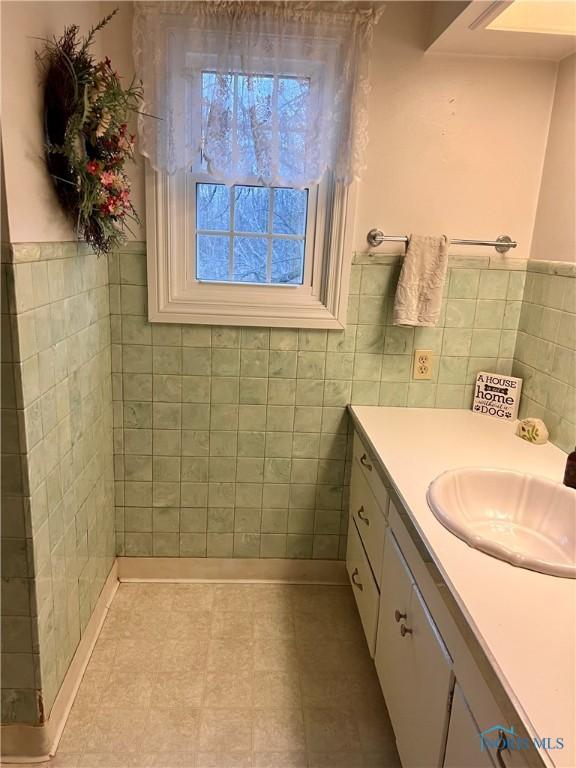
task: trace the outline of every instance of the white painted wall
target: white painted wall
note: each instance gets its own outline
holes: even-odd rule
[[[100,2],[16,2],[10,0],[0,3],[2,52],[2,134],[11,242],[57,241],[74,239],[73,229],[60,210],[43,158],[42,92],[40,86],[39,70],[35,58],[35,51],[41,49],[41,42],[35,38],[48,38],[61,35],[65,25],[78,24],[83,34],[103,16]],[[97,55],[101,52],[101,41],[97,40],[94,50]]]
[[[516,255],[529,256],[557,67],[551,62],[429,54],[422,53],[429,30],[429,3],[392,2],[388,4],[376,32],[373,53],[373,87],[370,109],[368,168],[360,185],[355,250],[365,250],[365,233],[375,225],[393,234],[445,232],[455,237],[488,238],[507,233],[522,243]],[[109,10],[115,4],[91,2],[3,2],[3,130],[11,235],[14,242],[70,239],[72,235],[57,208],[41,158],[40,96],[33,54],[36,43],[25,36],[59,32],[65,23],[79,21],[83,27]],[[123,2],[116,20],[102,33],[101,42],[117,68],[129,81],[131,74],[131,3]],[[144,216],[142,166],[133,169],[135,205]],[[486,249],[468,249],[467,253],[486,253]],[[386,249],[399,251],[399,246],[389,245]]]
[[[576,53],[560,62],[556,87],[535,225],[531,253],[531,258],[550,260],[576,261]]]
[[[428,33],[422,2],[388,3],[374,39],[368,168],[360,190],[355,249],[365,249],[365,233],[374,226],[393,234],[418,233],[442,233],[461,238],[493,238],[506,233],[521,243],[514,254],[528,258],[537,201],[556,72],[555,62],[424,53],[421,49]],[[461,252],[486,254],[486,247]]]

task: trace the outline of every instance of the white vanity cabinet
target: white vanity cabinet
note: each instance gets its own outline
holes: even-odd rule
[[[385,545],[381,585],[381,595],[375,661],[377,671],[395,732],[398,751],[404,768],[438,768],[442,765],[454,678],[451,658],[424,601],[393,535],[389,531]]]
[[[439,572],[432,568],[424,540],[419,540],[409,511],[404,505],[401,493],[379,458],[365,446],[359,435],[355,433],[351,481],[347,568],[363,626],[389,712],[403,768],[540,768],[551,763],[535,750],[518,749],[506,744],[505,733],[522,734],[520,719],[502,696],[502,690],[488,674],[487,659],[480,655],[473,628],[458,620],[446,598],[447,585]],[[481,732],[490,734],[488,742],[481,748]]]

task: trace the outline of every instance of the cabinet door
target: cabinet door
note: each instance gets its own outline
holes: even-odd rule
[[[398,751],[404,768],[439,768],[443,761],[453,680],[452,661],[393,536],[390,532],[386,539],[382,575],[381,598],[375,660],[377,670],[395,733]]]
[[[460,689],[456,684],[454,691],[444,763],[444,768],[494,768],[494,764],[488,751],[481,748],[480,734],[477,726]]]

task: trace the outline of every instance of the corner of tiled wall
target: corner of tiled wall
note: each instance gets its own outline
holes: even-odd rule
[[[47,716],[113,562],[114,550],[110,332],[107,262],[74,243],[13,244],[11,262],[2,266],[12,300],[7,303],[12,334],[14,390],[10,403],[16,414],[23,511],[18,530],[19,550],[2,563],[21,582],[2,585],[11,588],[16,605],[8,610],[26,612],[26,622],[10,619],[7,634],[19,630],[18,652],[4,667],[14,678],[3,700],[2,722],[42,722]],[[16,537],[3,532],[2,543],[6,550],[16,547]]]
[[[576,440],[576,264],[536,261],[530,261],[528,268],[514,356],[513,375],[523,378],[523,389],[519,416],[523,419],[527,416],[541,418],[548,427],[551,441],[567,452],[574,450]]]

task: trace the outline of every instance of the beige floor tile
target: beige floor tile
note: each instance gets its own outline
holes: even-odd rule
[[[132,611],[139,602],[138,598],[142,591],[142,585],[135,583],[120,583],[116,592],[110,608],[110,612],[128,611]]]
[[[52,758],[49,763],[50,768],[80,768],[81,762],[81,756],[78,754],[70,754],[62,753]],[[39,763],[34,763],[35,768],[38,768]],[[22,768],[21,763],[17,768]]]
[[[77,708],[84,707],[94,707],[100,700],[111,673],[111,664],[109,668],[99,667],[93,667],[90,663],[85,671],[75,699],[74,704]]]
[[[179,612],[172,612],[165,624],[163,637],[167,640],[178,640],[183,641],[193,637],[207,637],[209,634],[212,620],[211,611],[204,611],[186,612],[183,611]]]
[[[307,768],[308,762],[306,753],[301,751],[288,751],[286,752],[255,752],[253,756],[253,768]]]
[[[117,649],[117,643],[108,646],[104,645],[100,645],[97,643],[92,652],[86,671],[95,671],[100,670],[109,671],[112,665]]]
[[[280,638],[294,636],[294,622],[291,612],[283,612],[261,613],[254,614],[254,634],[255,638]]]
[[[77,768],[147,768],[150,764],[150,759],[148,755],[137,753],[131,753],[104,752],[100,753],[85,753],[81,758]],[[52,768],[52,760],[49,767]]]
[[[172,607],[172,611],[177,612],[198,612],[211,611],[214,603],[214,598],[215,586],[210,584],[175,584],[171,586],[173,590]]]
[[[121,638],[125,638],[130,637],[133,633],[133,620],[134,614],[127,612],[109,612],[103,626],[99,637],[99,641],[116,641]]]
[[[224,670],[243,671],[251,671],[253,667],[254,657],[254,644],[252,639],[222,638],[215,637],[210,640],[207,655],[206,668],[210,671]]]
[[[103,690],[98,704],[103,707],[125,707],[146,708],[150,705],[153,681],[153,672],[138,673],[133,670],[127,671],[112,670],[109,678]]]
[[[352,707],[349,685],[348,681],[344,675],[335,675],[333,671],[327,671],[310,669],[300,676],[302,695],[304,706],[318,708],[330,707],[339,708]]]
[[[152,707],[149,711],[146,726],[146,732],[141,747],[144,752],[194,752],[197,746],[201,713],[199,709],[167,709]]]
[[[361,745],[353,711],[346,710],[311,708],[305,710],[306,741],[310,752],[344,751],[349,752],[361,752]]]
[[[308,754],[308,764],[309,768],[364,768],[364,755],[360,752],[332,752],[312,752]]]
[[[138,752],[142,750],[142,742],[147,720],[147,710],[131,708],[99,708],[93,714],[93,725],[82,747],[87,752],[115,752],[119,753],[126,752]]]
[[[279,671],[259,671],[254,673],[254,707],[259,709],[286,708],[301,708],[302,702],[299,679],[293,672]]]
[[[171,610],[172,606],[172,602],[175,592],[174,583],[142,583],[137,585],[137,593],[134,605],[135,609],[140,610],[144,609],[152,612],[166,612]]]
[[[130,638],[124,638],[118,641],[114,657],[110,668],[117,673],[132,673],[137,674],[148,670],[151,661],[157,660],[161,654],[164,645],[164,641],[150,641],[145,638],[132,637]]]
[[[291,710],[254,710],[253,744],[255,752],[269,752],[304,751],[306,747],[303,718],[300,708]]]
[[[298,659],[297,648],[295,640],[292,636],[277,638],[255,638],[254,643],[254,669],[257,671],[286,671],[298,675]]]
[[[152,610],[141,614],[135,614],[132,618],[132,631],[130,637],[137,638],[145,642],[152,642],[152,643],[164,641],[167,637],[167,628],[172,625],[174,614],[170,612],[156,610]]]
[[[297,637],[298,660],[302,675],[312,672],[319,671],[333,672],[341,675],[347,664],[347,657],[343,646],[338,640],[324,639],[321,641],[315,642],[311,640],[303,641]]]
[[[294,619],[295,630],[297,638],[305,643],[308,642],[318,642],[325,639],[338,639],[338,625],[333,616],[328,616],[321,614],[313,614],[309,612],[304,612],[296,611]]]
[[[231,584],[217,584],[214,588],[214,599],[213,608],[215,612],[227,611],[244,612],[252,612],[254,608],[254,589],[252,584]]]
[[[364,762],[364,768],[402,768],[396,748],[394,743],[388,750],[381,752],[368,752],[363,754]]]
[[[373,660],[370,657],[367,645],[364,639],[362,643],[352,642],[342,642],[340,646],[343,659],[345,660],[345,668],[347,676],[354,676],[363,678],[367,677],[377,679]]]
[[[252,584],[253,600],[253,607],[254,613],[271,613],[279,611],[284,612],[292,612],[292,587],[288,585],[276,584]]]
[[[65,753],[71,753],[75,754],[80,753],[85,749],[86,743],[94,728],[95,709],[82,706],[77,706],[75,703],[69,715],[58,746],[58,756],[62,756]]]
[[[161,753],[151,753],[146,756],[146,768],[195,768],[196,764],[196,754],[183,752],[165,752]]]
[[[184,668],[180,671],[168,673],[161,671],[153,682],[150,701],[152,706],[165,708],[196,708],[202,705],[204,691],[205,675],[203,671],[191,670]]]
[[[242,752],[226,752],[214,751],[212,752],[199,752],[196,757],[195,768],[253,768],[252,755],[250,751]]]
[[[158,675],[165,673],[169,674],[178,672],[183,669],[190,670],[203,671],[206,667],[207,656],[210,639],[208,634],[192,635],[182,640],[169,640],[164,643],[160,652],[155,661]]]
[[[238,672],[227,669],[221,669],[214,671],[208,671],[206,675],[203,705],[210,708],[230,708],[243,707],[248,708],[252,706],[253,698],[253,678],[252,671]]]
[[[381,709],[372,710],[366,709],[363,711],[356,710],[356,723],[363,751],[370,752],[389,751],[391,746],[395,752],[395,736],[386,710],[383,706]]]
[[[253,637],[253,618],[251,612],[227,611],[218,611],[213,614],[211,631],[212,637],[223,638],[233,638],[237,639]]]
[[[343,610],[347,607],[354,610],[354,600],[350,589],[344,586],[298,585],[294,587],[294,590],[292,599],[295,610],[299,612],[308,612],[315,615],[323,614],[329,616],[333,615],[335,611]]]
[[[252,749],[252,712],[247,709],[214,709],[204,708],[202,711],[198,744],[198,752],[221,751],[246,752]]]
[[[354,675],[344,674],[343,679],[346,685],[349,707],[357,711],[377,712],[379,711],[386,712],[386,706],[379,682],[374,672],[370,675]]]

